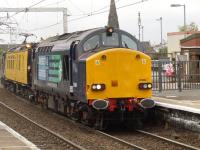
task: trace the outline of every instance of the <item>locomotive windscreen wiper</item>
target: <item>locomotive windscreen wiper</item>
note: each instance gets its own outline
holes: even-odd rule
[[[126,48],[129,48],[126,42],[124,40],[123,42]]]
[[[88,51],[88,52],[92,52],[96,50],[99,46],[99,43],[97,43],[95,47]]]

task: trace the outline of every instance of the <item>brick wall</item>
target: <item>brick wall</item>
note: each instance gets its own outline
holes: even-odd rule
[[[182,42],[181,41],[181,46],[189,47],[192,46],[200,46],[200,37],[196,38],[186,41]]]

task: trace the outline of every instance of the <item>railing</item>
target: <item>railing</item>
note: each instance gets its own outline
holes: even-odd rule
[[[180,90],[178,91],[194,89],[200,88],[200,61],[152,61],[152,70],[153,86],[153,90],[155,91],[172,90]]]

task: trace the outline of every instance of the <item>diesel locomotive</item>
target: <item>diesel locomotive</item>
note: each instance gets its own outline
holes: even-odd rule
[[[1,80],[4,87],[14,92],[25,96],[35,103],[40,104],[45,108],[51,109],[57,112],[77,120],[86,124],[92,125],[99,129],[104,129],[109,122],[124,122],[122,123],[134,122],[138,117],[134,114],[143,114],[143,111],[154,107],[154,101],[150,99],[152,93],[151,60],[149,56],[139,51],[140,44],[136,38],[130,34],[122,30],[108,27],[68,33],[53,37],[36,44],[24,44],[14,49],[4,52],[2,61],[3,67],[3,72]]]

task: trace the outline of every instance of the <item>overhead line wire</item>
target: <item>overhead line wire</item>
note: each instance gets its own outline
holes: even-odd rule
[[[22,12],[26,12],[27,10],[43,2],[47,0],[42,0],[38,2],[34,4],[33,4],[30,6],[26,8],[21,11],[17,12],[9,17],[12,17]]]
[[[90,17],[96,15],[102,14],[107,12],[110,10],[107,10],[99,12],[93,11],[97,13],[91,13],[93,14],[89,13],[84,16],[77,18],[68,20],[68,22],[71,22],[79,20]],[[116,9],[120,9],[132,6],[138,4],[142,3],[146,1],[149,1],[147,0],[142,0],[138,1],[134,3],[129,4],[122,6],[116,8]],[[47,26],[39,28],[37,28],[29,30],[30,31],[35,31],[47,28],[54,26],[55,26],[62,23],[62,21],[59,22],[48,26]]]

